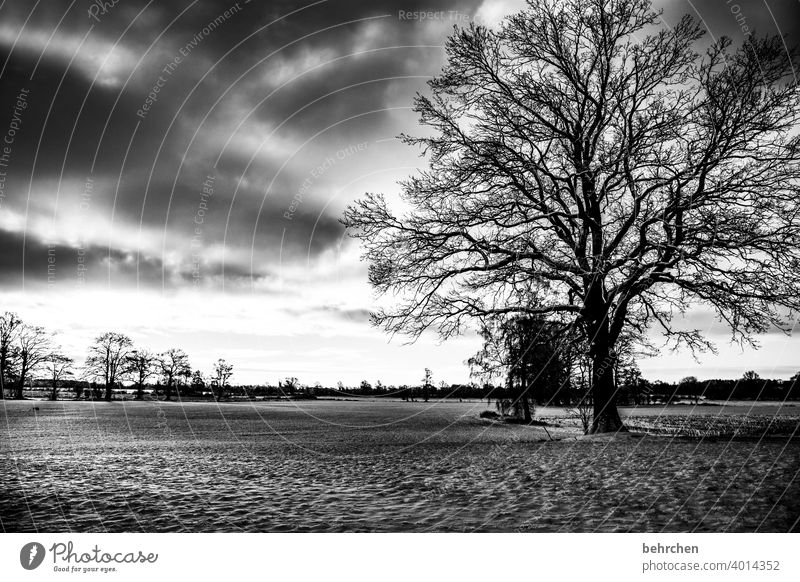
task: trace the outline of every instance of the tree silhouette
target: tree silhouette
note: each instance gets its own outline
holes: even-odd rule
[[[792,74],[796,51],[787,54],[782,38],[750,38],[739,48],[723,37],[699,53],[696,48],[704,30],[688,15],[667,30],[649,0],[531,0],[526,10],[507,19],[498,31],[475,25],[456,31],[446,42],[447,63],[442,73],[430,82],[431,97],[417,96],[415,108],[432,135],[404,140],[422,147],[431,167],[401,184],[406,212],[395,215],[382,195],[370,194],[346,210],[343,222],[363,245],[371,283],[380,294],[400,294],[400,302],[375,313],[373,323],[415,337],[432,328],[446,339],[479,319],[495,315],[539,315],[576,324],[584,334],[591,362],[591,387],[594,405],[592,433],[624,429],[617,410],[613,368],[618,340],[625,329],[641,332],[653,326],[677,344],[699,349],[710,346],[699,331],[673,325],[673,317],[693,305],[705,305],[730,327],[735,340],[751,343],[752,334],[780,326],[800,308],[800,141],[795,132],[800,115],[798,84]]]
[[[0,317],[0,399],[5,398],[5,393],[6,385],[10,380],[12,374],[17,352],[16,345],[16,341],[23,323],[16,313],[6,311]]]
[[[480,332],[484,340],[481,350],[468,361],[473,376],[489,381],[498,376],[505,376],[506,395],[515,414],[527,422],[532,420],[531,404],[535,398],[546,403],[570,403],[570,373],[572,366],[574,334],[568,329],[539,317],[499,317],[486,320]]]
[[[188,355],[181,349],[173,348],[159,354],[157,362],[165,383],[165,398],[167,401],[171,400],[172,388],[181,377],[188,378],[191,374],[191,368],[189,362]]]
[[[422,380],[422,393],[424,402],[429,402],[430,391],[433,385],[432,371],[428,368],[424,368],[424,376]]]
[[[225,388],[233,374],[233,366],[229,364],[223,359],[219,359],[214,365],[214,380],[215,388],[214,393],[215,399],[218,403],[225,393]]]
[[[696,405],[697,403],[698,405],[701,394],[700,388],[701,386],[696,376],[686,376],[679,381],[678,388],[681,393],[690,395]]]
[[[113,387],[125,372],[127,359],[133,348],[133,341],[126,335],[114,332],[106,332],[96,338],[94,343],[90,348],[85,364],[87,375],[102,380],[105,388],[105,400],[110,402]]]
[[[296,391],[299,386],[299,382],[298,378],[294,377],[287,377],[281,382],[279,379],[279,389],[283,394],[287,393],[293,395]]]
[[[18,378],[15,396],[16,399],[22,399],[25,381],[46,362],[53,348],[50,334],[42,327],[22,324],[17,335],[18,357]]]
[[[133,377],[137,387],[136,400],[143,400],[144,396],[144,385],[148,378],[152,377],[157,371],[156,367],[158,360],[156,356],[146,349],[134,349],[127,355],[127,369]]]
[[[52,381],[52,385],[51,400],[56,401],[58,396],[59,383],[68,377],[73,376],[73,368],[74,360],[58,351],[52,351],[47,356],[44,363]]]
[[[200,370],[195,370],[191,377],[191,387],[192,391],[195,395],[202,394],[206,386],[206,382],[205,378],[203,374]]]

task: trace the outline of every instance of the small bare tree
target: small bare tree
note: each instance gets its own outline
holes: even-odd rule
[[[576,412],[584,434],[589,434],[591,427],[593,412],[593,407],[589,397],[588,391],[582,394],[576,404]]]
[[[424,368],[424,376],[422,380],[422,393],[424,402],[429,402],[430,391],[433,384],[433,380],[432,371],[428,368]]]
[[[217,402],[224,396],[226,387],[233,374],[233,366],[229,364],[223,359],[219,359],[214,365],[214,382],[215,386],[214,395]]]
[[[133,349],[127,357],[127,369],[134,379],[137,391],[136,396],[136,400],[143,400],[144,396],[144,385],[147,379],[151,377],[157,373],[157,358],[153,353],[146,349]]]
[[[300,386],[299,381],[297,377],[288,377],[278,381],[279,392],[286,394],[293,395],[297,391]]]
[[[0,317],[0,399],[5,398],[5,394],[6,386],[9,381],[17,351],[15,343],[23,323],[16,313],[6,311]]]
[[[73,368],[74,360],[58,351],[53,351],[46,357],[45,365],[52,382],[51,400],[56,401],[58,398],[58,393],[59,383],[65,379],[73,375]]]
[[[18,378],[15,396],[16,399],[22,399],[25,382],[46,362],[53,349],[51,335],[42,327],[22,324],[17,335],[18,359]]]
[[[87,376],[101,379],[105,388],[105,401],[111,401],[113,386],[120,380],[126,371],[127,359],[133,349],[133,341],[126,335],[114,332],[106,332],[96,338],[94,344],[90,346],[85,366]]]
[[[187,378],[191,376],[191,369],[188,356],[182,349],[172,348],[160,354],[158,358],[158,363],[165,385],[165,398],[167,401],[171,400],[172,389],[181,378]]]

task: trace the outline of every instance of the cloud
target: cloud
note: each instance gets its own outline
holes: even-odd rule
[[[120,286],[135,286],[138,281],[156,282],[162,280],[163,264],[159,258],[118,249],[93,245],[70,246],[62,243],[46,242],[32,236],[25,236],[21,233],[0,230],[0,245],[3,249],[0,259],[0,285],[11,287],[25,286],[33,291],[44,286],[53,287],[79,287],[89,283],[104,283]]]
[[[0,47],[8,51],[12,49],[37,57],[59,62],[65,66],[73,66],[81,72],[87,80],[95,82],[102,87],[119,87],[132,72],[137,62],[136,53],[122,44],[65,32],[51,31],[47,29],[29,27],[20,35],[19,30],[10,23],[2,23],[0,27]]]

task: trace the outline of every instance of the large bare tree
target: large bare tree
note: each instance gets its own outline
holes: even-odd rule
[[[120,380],[127,370],[127,360],[133,348],[133,341],[126,335],[114,332],[106,332],[96,338],[94,343],[90,347],[86,362],[87,375],[101,379],[105,386],[105,401],[111,401],[113,386]]]
[[[783,327],[800,306],[800,146],[797,135],[800,92],[793,73],[797,53],[787,51],[782,38],[750,38],[739,47],[726,38],[706,43],[700,25],[687,16],[667,28],[648,0],[536,0],[495,30],[473,25],[456,31],[446,43],[447,63],[441,75],[430,81],[431,96],[417,96],[416,107],[431,136],[404,138],[428,154],[430,168],[402,183],[406,210],[397,214],[380,195],[370,194],[347,210],[343,221],[363,243],[372,285],[381,293],[401,294],[399,302],[376,313],[373,320],[390,331],[417,335],[432,327],[445,337],[456,334],[476,318],[500,315],[542,315],[578,326],[585,335],[592,363],[593,433],[621,430],[612,375],[616,344],[623,331],[658,327],[668,338],[695,348],[709,345],[699,332],[678,324],[672,316],[702,303],[730,327],[734,339],[747,342],[773,326]]]

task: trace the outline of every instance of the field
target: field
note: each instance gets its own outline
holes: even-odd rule
[[[503,424],[477,418],[486,402],[424,403],[320,400],[299,402],[215,403],[0,401],[0,524],[4,531],[146,532],[277,531],[548,531],[797,531],[800,514],[800,438],[794,438],[800,408],[765,405],[645,407],[621,411],[637,429],[656,434],[582,438],[574,420],[561,408],[536,411],[558,426],[544,428]],[[687,426],[704,436],[685,437]],[[765,419],[770,435],[758,436]]]

